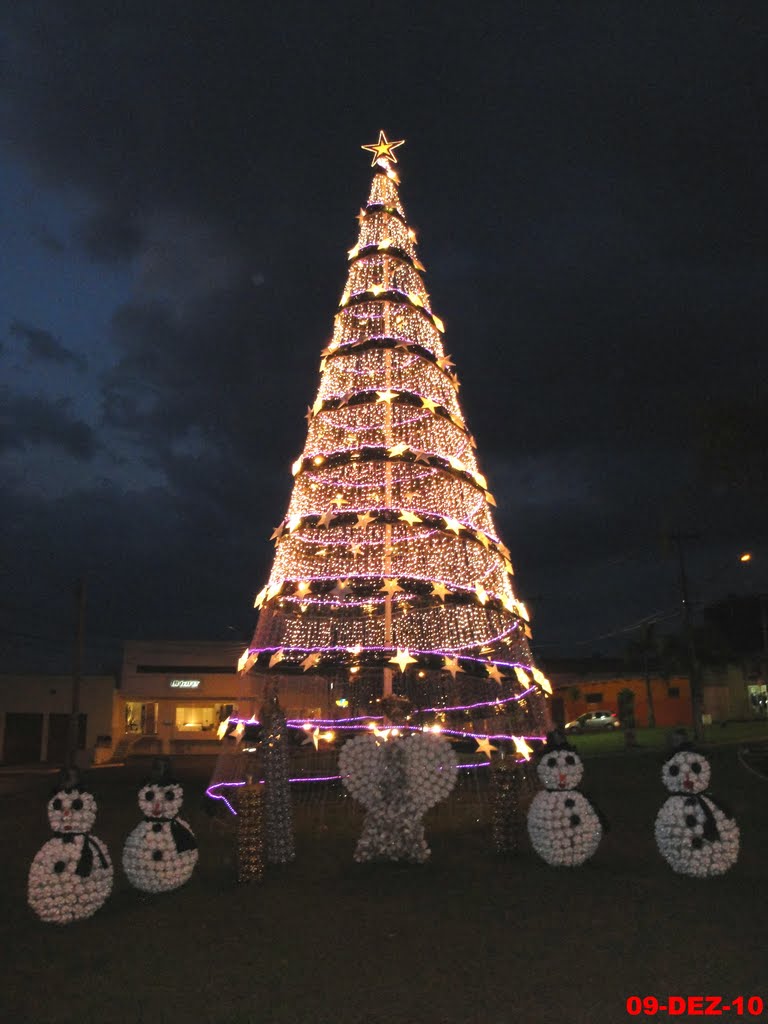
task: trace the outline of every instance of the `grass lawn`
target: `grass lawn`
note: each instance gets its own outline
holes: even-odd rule
[[[768,720],[754,720],[756,721],[718,723],[703,727],[703,746],[752,743],[768,742]],[[568,740],[583,756],[622,753],[626,746],[623,729],[577,735],[568,733]],[[667,748],[672,730],[668,728],[637,728],[635,732],[635,743],[640,749],[662,751]]]
[[[651,751],[587,758],[583,788],[612,824],[592,862],[577,869],[552,869],[539,860],[525,843],[518,857],[499,858],[491,847],[486,787],[478,777],[466,778],[451,801],[427,817],[432,860],[425,866],[357,865],[351,860],[361,815],[335,788],[306,787],[295,793],[298,857],[294,864],[269,870],[264,882],[238,886],[234,877],[231,823],[208,817],[198,806],[206,779],[199,769],[187,769],[185,810],[200,842],[200,866],[185,889],[143,900],[117,870],[114,894],[94,918],[61,929],[38,922],[25,903],[26,875],[32,856],[49,837],[44,803],[50,776],[26,781],[26,792],[6,793],[0,806],[0,862],[4,868],[0,933],[4,981],[0,989],[0,1020],[14,1023],[263,1022],[450,1024],[514,1024],[537,1022],[616,1024],[629,1019],[624,1004],[629,995],[761,995],[768,1005],[764,910],[768,857],[768,782],[744,769],[728,746],[712,751],[712,792],[730,805],[742,829],[742,853],[736,868],[721,878],[699,881],[674,875],[655,850],[652,822],[666,795],[659,780],[660,757]],[[89,780],[101,806],[95,829],[117,861],[124,837],[138,820],[135,767],[93,770]]]

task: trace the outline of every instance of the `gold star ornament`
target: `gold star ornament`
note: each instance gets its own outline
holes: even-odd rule
[[[239,659],[237,668],[239,673],[245,673],[256,660],[257,656],[256,654],[251,654],[250,649],[247,647]]]
[[[360,146],[363,150],[371,152],[373,155],[371,166],[376,166],[377,162],[381,160],[389,162],[397,163],[397,157],[393,151],[403,145],[405,140],[394,141],[390,142],[387,138],[383,130],[380,130],[378,142]]]
[[[444,656],[443,660],[444,662],[444,669],[450,673],[454,680],[456,677],[457,673],[463,673],[464,671],[460,666],[458,657],[454,658]]]
[[[269,660],[269,668],[271,668],[285,658],[284,649],[280,648],[272,654]]]
[[[408,510],[402,510],[398,517],[401,521],[407,522],[409,526],[413,526],[414,524],[423,522],[423,520],[416,514]]]
[[[488,662],[485,667],[489,678],[495,680],[500,686],[503,681],[503,676],[496,663]]]
[[[404,672],[408,665],[417,663],[417,659],[411,656],[408,648],[402,649],[398,648],[396,655],[389,659],[389,663],[397,665],[401,673]]]
[[[490,739],[486,737],[482,739],[475,737],[475,740],[477,744],[476,753],[481,753],[485,755],[490,759],[492,751],[496,751],[498,748],[490,743]]]
[[[520,666],[515,666],[514,671],[520,685],[527,689],[530,687],[530,680],[525,670]]]
[[[401,442],[388,449],[388,453],[390,457],[397,458],[403,455],[410,450],[408,444]]]
[[[533,754],[533,749],[528,744],[525,737],[512,737],[515,745],[515,753],[520,756],[523,760],[529,761]]]
[[[532,671],[534,679],[544,691],[544,692],[552,696],[552,689],[551,684],[547,677],[538,669],[534,668]]]

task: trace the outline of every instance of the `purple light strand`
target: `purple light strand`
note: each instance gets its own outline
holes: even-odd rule
[[[206,795],[213,799],[222,800],[233,815],[237,817],[237,812],[224,794],[213,791],[225,787],[239,787],[245,785],[245,781],[230,781],[212,784],[206,791]],[[342,780],[342,775],[330,775],[328,776],[304,777],[297,777],[289,779],[289,783],[309,783],[338,781]],[[490,760],[461,764],[456,765],[457,770],[465,770],[488,767],[492,766]],[[525,763],[523,759],[516,759],[516,763]],[[259,780],[259,784],[264,784],[264,780]]]
[[[516,702],[524,698],[529,694],[535,691],[535,686],[531,686],[526,690],[519,694],[506,698],[488,701],[479,702],[469,705],[457,706],[445,708],[437,707],[418,709],[420,713],[425,713],[450,712],[472,710],[482,707],[486,707],[504,704],[512,702]]]
[[[249,648],[248,654],[275,653],[282,650],[284,654],[302,654],[306,655],[311,653],[328,652],[350,653],[347,646],[332,646],[324,645],[315,647],[285,647],[281,648],[273,646],[261,648]],[[490,661],[472,655],[462,654],[460,650],[453,649],[441,650],[423,650],[414,648],[411,652],[412,654],[428,656],[457,656],[463,660],[470,661],[479,666],[487,666]],[[355,653],[391,653],[396,652],[396,647],[368,646],[361,651]],[[494,660],[493,664],[510,669],[520,668],[531,673],[531,667],[519,662],[512,663]],[[525,692],[530,692],[531,688]]]
[[[414,713],[420,714],[431,713],[448,713],[473,710],[483,707],[499,706],[519,701],[536,690],[534,685],[521,693],[510,697],[478,702],[467,705],[444,707],[433,707],[414,709]],[[289,726],[297,728],[303,728],[304,724],[314,723],[318,725],[338,725],[358,722],[383,720],[384,716],[370,714],[334,719],[325,718],[309,719],[293,719],[286,721]],[[258,720],[238,718],[233,717],[229,720],[236,723],[253,724],[260,724]]]
[[[361,729],[361,725],[345,720],[312,719],[308,720],[288,720],[287,726],[301,732],[308,733],[312,731],[312,727],[319,728],[321,724],[338,731],[349,731]],[[541,741],[545,737],[533,735],[507,734],[496,734],[476,733],[442,726],[439,733],[467,739],[486,739],[502,741],[513,741],[517,738],[528,740]],[[418,725],[398,724],[385,728],[397,730],[401,732],[420,733],[427,731],[424,727]],[[363,716],[363,721],[373,722],[382,720],[383,716]],[[244,721],[241,719],[230,719],[235,722]],[[259,724],[248,720],[252,724]]]

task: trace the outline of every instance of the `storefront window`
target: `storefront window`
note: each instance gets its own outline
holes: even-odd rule
[[[219,724],[233,713],[233,704],[215,704],[206,706],[198,705],[180,705],[175,708],[175,727],[177,732],[185,734],[215,732]]]
[[[157,730],[157,702],[148,703],[127,701],[125,705],[125,732],[141,735],[155,735]]]

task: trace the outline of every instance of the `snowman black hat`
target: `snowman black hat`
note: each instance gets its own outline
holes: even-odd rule
[[[180,785],[179,781],[175,778],[172,771],[171,760],[167,757],[156,757],[153,761],[150,776],[144,784],[145,786],[149,785],[160,786]]]
[[[561,730],[556,728],[546,734],[546,739],[544,744],[540,749],[539,754],[542,756],[547,753],[564,750],[569,751],[575,751],[575,749],[569,742]]]
[[[674,758],[677,754],[686,752],[696,754],[703,758],[707,756],[689,739],[686,730],[680,727],[671,735],[668,749],[664,755],[663,763],[666,763]]]
[[[62,791],[68,794],[74,792],[84,793],[88,790],[82,785],[80,773],[76,767],[65,767],[60,771],[57,783],[51,788],[51,798]]]

